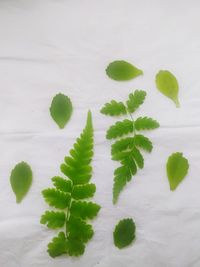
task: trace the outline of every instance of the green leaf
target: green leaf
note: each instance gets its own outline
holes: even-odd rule
[[[136,229],[135,224],[132,219],[129,218],[121,220],[118,224],[117,224],[113,233],[113,237],[115,246],[121,249],[125,247],[126,247],[132,243],[135,238],[135,231]]]
[[[32,183],[32,171],[30,166],[25,162],[20,162],[22,163],[18,163],[14,168],[11,173],[10,180],[11,185],[12,189],[16,196],[16,202],[19,203],[20,203],[25,196],[29,190]]]
[[[57,237],[54,237],[51,242],[51,243],[48,244],[48,252],[51,257],[53,257],[53,258],[61,255],[67,253],[67,243],[66,238],[64,232],[60,232]]]
[[[174,191],[187,174],[188,173],[189,165],[188,160],[185,158],[184,158],[182,153],[178,152],[175,152],[177,153],[173,153],[168,159],[167,164],[167,174],[171,190]]]
[[[143,104],[144,101],[146,96],[146,92],[142,90],[135,90],[133,94],[129,94],[129,98],[127,102],[128,111],[131,113],[135,112],[139,107],[139,106]]]
[[[54,229],[63,227],[64,226],[66,217],[65,218],[65,214],[66,213],[62,212],[46,211],[42,216],[40,222],[42,224],[46,224],[48,228]]]
[[[178,98],[179,87],[178,82],[175,76],[169,71],[165,70],[162,70],[158,72],[156,76],[156,85],[159,91],[166,96],[171,99],[175,103],[176,107],[180,107],[179,101]]]
[[[81,201],[73,201],[71,206],[71,210],[70,210],[72,215],[76,217],[78,217],[84,219],[92,219],[97,216],[98,213],[100,209],[100,206],[96,204],[91,202]]]
[[[139,168],[143,168],[144,166],[144,159],[142,155],[139,150],[135,147],[133,147],[132,152],[133,157],[136,163]]]
[[[68,207],[70,200],[70,195],[69,193],[65,193],[61,191],[59,191],[53,188],[49,188],[42,191],[43,196],[45,200],[50,206],[60,209],[64,209]]]
[[[139,131],[140,130],[149,130],[158,128],[160,126],[158,122],[155,120],[151,118],[147,117],[139,117],[135,122],[134,127],[135,125],[135,129]]]
[[[102,108],[100,112],[103,114],[113,116],[118,116],[124,114],[126,114],[127,113],[125,105],[121,102],[117,102],[114,100],[113,99],[110,103],[106,103],[103,108]]]
[[[138,76],[143,74],[143,71],[137,68],[131,64],[127,62],[122,60],[117,60],[119,61],[115,61],[109,64],[106,70],[107,75],[113,80],[122,81],[130,80]]]
[[[118,140],[112,145],[111,150],[111,154],[113,155],[125,150],[132,147],[133,145],[134,139],[132,137],[129,137],[125,138]]]
[[[142,135],[135,135],[133,139],[134,139],[134,142],[135,146],[139,147],[149,152],[151,152],[153,147],[152,142],[146,137]]]
[[[84,185],[80,185],[74,186],[72,194],[72,197],[75,199],[82,199],[94,197],[93,196],[96,190],[96,186],[93,184],[86,184]]]
[[[53,98],[50,109],[50,113],[52,117],[57,124],[61,129],[65,127],[66,124],[69,120],[71,116],[72,112],[72,105],[71,101],[69,97],[63,94],[59,93]]]
[[[69,232],[69,237],[75,239],[77,239],[83,242],[88,242],[92,237],[94,233],[91,225],[88,224],[84,221],[79,218],[72,216],[70,216],[69,220],[67,223],[67,228]]]
[[[61,177],[57,176],[56,176],[52,178],[52,181],[55,187],[59,190],[67,193],[72,191],[72,182],[69,180],[67,180]]]
[[[129,182],[131,178],[131,173],[128,167],[124,166],[120,166],[122,167],[117,168],[114,173],[115,177],[114,177],[113,194],[113,204],[116,204],[117,201],[120,193],[125,186],[128,180]]]
[[[85,248],[85,247],[84,243],[76,238],[74,238],[70,236],[68,237],[67,246],[67,250],[69,255],[72,256],[80,256],[80,255],[84,254]]]
[[[133,132],[133,122],[131,120],[125,119],[125,120],[117,122],[116,123],[116,124],[111,126],[107,131],[106,139],[107,137],[107,139],[111,139],[115,138],[120,137],[123,135]]]

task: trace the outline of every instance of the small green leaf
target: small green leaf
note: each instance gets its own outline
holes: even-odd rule
[[[18,163],[14,168],[11,173],[10,180],[11,185],[12,189],[16,196],[16,202],[19,203],[20,203],[25,196],[29,190],[32,183],[32,171],[29,165],[25,162],[20,162],[22,163]]]
[[[66,238],[64,232],[60,232],[57,237],[54,237],[51,242],[51,243],[48,244],[48,252],[51,257],[53,257],[53,258],[67,253],[67,243]]]
[[[189,165],[188,160],[185,158],[184,158],[182,153],[178,152],[174,153],[168,158],[166,169],[167,167],[167,174],[171,190],[174,191],[187,174],[188,173]]]
[[[61,191],[59,191],[53,188],[49,188],[44,190],[43,189],[42,193],[45,200],[50,206],[61,209],[65,209],[69,205],[70,199],[71,198],[69,193],[65,193]]]
[[[102,108],[100,112],[103,114],[113,116],[118,116],[124,114],[126,114],[127,113],[125,105],[121,102],[117,102],[114,100],[113,99],[110,103],[106,103],[103,108]]]
[[[136,130],[140,131],[141,130],[150,130],[158,128],[160,126],[158,122],[155,120],[151,118],[147,117],[140,117],[135,121],[134,125]]]
[[[115,246],[121,249],[130,245],[135,238],[135,231],[136,229],[135,224],[132,219],[128,218],[120,221],[119,222],[116,226],[114,231],[113,236]]]
[[[53,229],[60,228],[64,226],[65,222],[65,214],[66,213],[62,212],[46,211],[42,216],[40,222],[42,224],[46,224],[48,228]]]
[[[93,184],[86,184],[84,185],[80,185],[74,186],[72,194],[72,197],[75,199],[82,199],[94,197],[93,196],[96,190],[96,186]]]
[[[138,76],[143,74],[143,71],[137,68],[131,64],[127,62],[122,60],[117,60],[119,61],[115,61],[109,64],[106,70],[107,75],[113,80],[122,81],[130,80]]]
[[[55,187],[59,190],[65,192],[71,192],[72,190],[72,182],[69,180],[67,180],[61,177],[57,176],[56,176],[52,178],[52,181]]]
[[[120,193],[125,186],[128,180],[129,182],[131,178],[131,173],[128,167],[124,166],[121,166],[116,169],[114,173],[114,177],[113,194],[113,204],[116,204],[117,201]]]
[[[115,138],[120,137],[123,135],[133,132],[134,128],[133,130],[133,122],[131,120],[125,119],[126,120],[116,122],[115,124],[110,127],[107,131],[106,139],[107,137],[107,139],[111,139]]]
[[[143,104],[146,96],[146,92],[142,90],[135,90],[133,94],[129,94],[129,98],[126,103],[127,103],[128,111],[131,113],[135,112],[139,107],[140,106]]]
[[[73,201],[71,207],[71,213],[73,216],[78,217],[84,219],[92,219],[97,216],[98,213],[100,209],[100,206],[96,204],[91,202],[81,201]]]
[[[53,98],[50,109],[50,113],[55,122],[56,122],[61,129],[64,128],[66,124],[69,120],[71,116],[73,107],[71,101],[69,97],[63,94],[59,93]]]
[[[94,233],[94,232],[91,225],[87,223],[79,218],[72,216],[70,216],[69,220],[67,223],[67,228],[69,232],[69,236],[74,239],[77,239],[83,242],[88,242],[92,237]]]
[[[134,139],[134,142],[135,146],[139,147],[149,152],[151,152],[153,148],[152,142],[146,137],[142,135],[135,135],[133,139]]]
[[[179,87],[178,82],[175,76],[169,71],[165,70],[162,70],[158,72],[156,76],[156,85],[159,91],[166,96],[174,101],[176,107],[180,107],[179,101],[178,98]]]

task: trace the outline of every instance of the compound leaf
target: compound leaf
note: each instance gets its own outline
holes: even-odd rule
[[[139,117],[135,122],[134,127],[135,125],[135,129],[139,131],[142,130],[148,130],[155,129],[159,127],[159,123],[155,120],[151,118],[147,117]]]
[[[102,109],[101,108],[101,113],[107,115],[114,116],[118,116],[124,114],[126,114],[127,113],[125,105],[121,102],[117,102],[114,100],[113,99],[110,103],[106,103]]]
[[[66,253],[67,251],[67,243],[66,239],[65,234],[64,232],[60,232],[57,237],[54,237],[51,242],[51,243],[48,244],[48,252],[50,256],[54,258],[55,257],[59,256]]]
[[[45,200],[50,206],[60,209],[64,209],[67,208],[70,202],[70,195],[69,193],[65,193],[61,191],[59,191],[53,188],[49,188],[44,190],[43,189],[42,193]]]
[[[100,206],[96,204],[91,202],[81,201],[73,201],[71,207],[71,213],[73,216],[78,217],[84,219],[92,219],[97,216],[98,213],[100,209]]]
[[[20,162],[22,163],[18,163],[14,168],[11,173],[10,180],[11,185],[12,189],[16,196],[16,202],[19,203],[20,203],[25,196],[29,190],[32,183],[32,171],[30,166],[25,162]]]
[[[169,71],[166,70],[162,70],[158,72],[156,76],[156,85],[159,91],[166,96],[171,99],[172,99],[176,106],[176,107],[180,107],[179,101],[178,98],[179,87],[178,82],[175,76]]]
[[[135,112],[139,107],[139,106],[143,104],[144,101],[146,96],[146,92],[142,90],[135,90],[135,92],[130,94],[129,93],[129,98],[127,102],[128,111],[131,113]]]
[[[118,224],[116,226],[113,235],[114,242],[115,246],[121,249],[125,247],[126,247],[132,243],[135,238],[135,231],[136,229],[135,224],[132,219],[128,218],[126,219],[120,220]]]
[[[124,81],[132,79],[138,76],[143,74],[143,71],[137,68],[131,64],[125,61],[121,60],[117,60],[109,64],[106,70],[107,75],[112,79],[115,80],[120,81]]]
[[[69,120],[71,116],[72,112],[72,105],[71,101],[69,97],[63,94],[59,93],[53,98],[50,109],[50,113],[52,117],[57,124],[61,129],[65,127],[66,124]]]
[[[125,119],[125,120],[117,122],[116,123],[116,124],[112,126],[107,130],[107,134],[106,137],[107,139],[111,139],[115,138],[120,137],[123,135],[133,132],[134,128],[133,130],[133,122],[131,120]]]
[[[189,165],[188,160],[185,158],[184,158],[182,153],[178,152],[175,152],[177,153],[173,153],[168,159],[167,164],[167,174],[171,190],[174,191],[187,174],[188,173]]]
[[[83,131],[70,151],[70,156],[65,157],[64,162],[61,166],[61,171],[68,177],[64,178],[59,176],[52,177],[52,181],[55,187],[43,190],[42,193],[47,203],[51,206],[63,210],[62,212],[50,211],[46,211],[41,217],[41,223],[47,225],[47,227],[54,229],[62,227],[66,230],[66,233],[62,232],[56,237],[52,241],[48,246],[48,251],[50,256],[55,257],[63,254],[67,254],[70,256],[78,256],[83,254],[85,250],[85,243],[91,239],[94,233],[91,225],[85,222],[89,219],[93,219],[98,213],[100,209],[100,206],[93,202],[81,201],[80,200],[93,197],[96,190],[95,184],[89,183],[89,181],[92,175],[91,161],[93,156],[93,130],[91,113],[89,110],[86,125]]]
[[[64,212],[47,211],[42,215],[40,222],[42,224],[46,224],[48,228],[54,229],[63,227],[65,223],[66,217]]]

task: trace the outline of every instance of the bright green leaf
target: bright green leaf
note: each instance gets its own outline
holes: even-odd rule
[[[156,76],[156,85],[159,91],[166,96],[174,101],[176,107],[180,107],[179,101],[178,98],[179,87],[178,82],[175,76],[169,71],[165,70],[162,70],[158,72]]]
[[[59,209],[63,209],[67,208],[70,202],[70,195],[69,193],[65,193],[61,191],[59,191],[53,188],[49,188],[42,191],[43,196],[46,202],[51,206]]]
[[[136,229],[135,224],[132,219],[129,218],[121,220],[116,226],[113,235],[114,243],[117,248],[121,249],[125,247],[126,247],[132,243],[135,238],[135,231]]]
[[[184,158],[182,153],[176,152],[177,153],[173,153],[168,159],[166,169],[167,167],[167,174],[171,190],[174,191],[187,174],[188,173],[189,165],[188,160],[185,158]]]
[[[93,184],[87,184],[83,185],[80,185],[74,186],[72,194],[72,197],[75,199],[84,199],[93,197],[94,194],[96,190],[96,186]]]
[[[42,216],[40,222],[42,224],[46,224],[48,228],[54,229],[63,227],[65,223],[65,214],[66,213],[62,212],[46,211]]]
[[[81,201],[73,201],[71,207],[71,213],[73,216],[78,217],[84,219],[92,219],[97,216],[98,213],[100,209],[100,206],[96,204],[91,202]]]
[[[127,113],[125,105],[121,102],[117,102],[114,100],[113,99],[110,103],[106,103],[103,108],[102,108],[100,112],[103,114],[113,116],[118,116],[124,114],[126,114]]]
[[[48,252],[51,257],[53,257],[53,258],[61,255],[67,253],[67,243],[66,238],[64,232],[60,232],[57,237],[54,237],[51,242],[51,243],[48,244]]]
[[[32,171],[29,165],[25,162],[20,162],[22,163],[18,163],[14,168],[11,173],[10,180],[11,185],[12,189],[16,196],[16,202],[19,203],[20,203],[25,196],[29,190],[32,183]]]
[[[153,147],[152,142],[146,137],[142,135],[135,135],[133,139],[134,139],[134,142],[135,146],[139,147],[149,152],[151,152]]]
[[[116,124],[111,126],[107,131],[106,139],[107,137],[107,139],[111,139],[115,138],[120,137],[123,135],[133,132],[133,122],[131,120],[125,119],[126,120],[116,122]]]
[[[61,177],[57,176],[56,176],[52,178],[52,181],[55,187],[59,190],[65,192],[71,192],[72,190],[72,182],[69,180],[67,180]]]
[[[129,94],[129,100],[128,98],[127,103],[128,111],[131,113],[135,112],[139,107],[141,105],[142,105],[144,101],[146,96],[146,92],[142,90],[135,90],[133,94]]]
[[[119,61],[115,61],[109,64],[106,70],[107,75],[112,79],[119,81],[123,81],[130,80],[138,76],[143,74],[143,71],[137,68],[131,64],[127,62],[122,60],[117,60]]]
[[[61,129],[65,127],[66,124],[69,120],[71,116],[73,107],[71,101],[69,97],[63,94],[59,93],[53,98],[50,109],[50,113],[52,117],[57,124]]]
[[[151,118],[147,117],[140,117],[135,121],[134,125],[136,130],[140,131],[141,130],[150,130],[155,129],[159,127],[159,123],[155,120]]]

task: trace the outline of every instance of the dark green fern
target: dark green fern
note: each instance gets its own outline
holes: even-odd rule
[[[42,191],[42,194],[46,202],[52,207],[61,210],[59,211],[46,211],[41,218],[41,223],[46,224],[48,228],[55,229],[64,228],[48,245],[48,252],[51,257],[56,257],[62,254],[67,254],[70,256],[78,256],[84,253],[85,245],[92,237],[94,233],[92,226],[85,221],[90,220],[97,216],[101,206],[89,201],[84,200],[93,197],[96,190],[95,185],[89,182],[92,176],[92,170],[91,163],[93,155],[93,130],[91,112],[88,112],[88,114],[86,126],[79,138],[77,138],[76,142],[70,152],[70,156],[65,157],[65,161],[61,166],[62,173],[66,176],[65,178],[57,176],[52,178],[54,188],[49,188]]]
[[[112,116],[129,115],[129,119],[125,119],[121,121],[118,121],[107,130],[106,138],[111,140],[113,139],[117,139],[112,145],[111,154],[113,160],[120,162],[120,165],[114,172],[113,201],[114,205],[117,201],[120,193],[125,186],[132,178],[137,172],[138,168],[143,168],[144,164],[144,160],[142,155],[140,149],[146,150],[147,152],[151,152],[153,147],[152,142],[146,137],[137,132],[143,130],[149,130],[154,129],[159,127],[159,123],[155,120],[151,118],[147,117],[140,117],[135,120],[132,116],[132,113],[136,111],[143,103],[146,96],[146,92],[141,90],[136,90],[135,92],[130,94],[128,100],[124,103],[113,100],[109,103],[106,103],[102,109],[101,108],[101,113]]]

